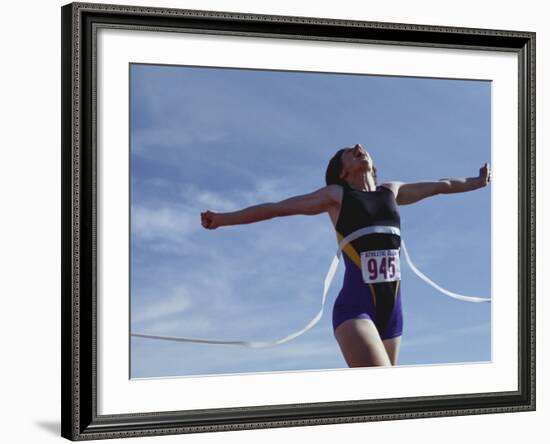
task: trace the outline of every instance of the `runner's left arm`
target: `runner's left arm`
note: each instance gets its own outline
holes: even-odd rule
[[[487,162],[479,169],[479,175],[475,177],[461,178],[444,178],[437,181],[424,181],[412,183],[395,182],[388,182],[383,184],[392,190],[396,196],[397,204],[402,205],[411,204],[428,197],[440,194],[447,194],[464,192],[473,190],[484,187],[488,184],[491,178],[491,171]]]

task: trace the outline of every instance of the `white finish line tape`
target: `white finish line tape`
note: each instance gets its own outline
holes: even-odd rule
[[[362,228],[351,233],[339,242],[337,251],[332,261],[325,277],[320,309],[314,318],[301,329],[277,340],[263,341],[238,341],[216,340],[189,337],[169,336],[153,335],[141,333],[131,333],[131,336],[136,337],[182,342],[189,342],[209,344],[236,345],[254,348],[260,348],[278,345],[289,341],[301,335],[313,327],[320,319],[323,313],[327,294],[339,264],[343,247],[350,242],[366,234],[379,233],[393,234],[400,235],[400,229],[389,226],[371,226]],[[411,268],[420,278],[440,292],[452,298],[464,301],[477,303],[484,302],[490,302],[491,298],[485,298],[463,295],[449,291],[441,287],[430,279],[416,268],[409,256],[403,239],[401,239],[401,244],[407,263]]]

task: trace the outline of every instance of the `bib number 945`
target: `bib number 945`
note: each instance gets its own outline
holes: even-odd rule
[[[399,249],[389,249],[387,250],[374,250],[361,252],[361,265],[363,281],[366,283],[372,283],[396,281],[401,279],[400,272]]]

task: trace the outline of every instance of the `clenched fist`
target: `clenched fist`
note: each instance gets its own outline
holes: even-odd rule
[[[220,227],[219,214],[208,210],[205,212],[201,212],[201,223],[204,228],[210,229],[214,229]]]
[[[490,168],[488,163],[486,162],[483,167],[480,168],[479,173],[479,177],[483,186],[486,186],[490,181],[491,177],[491,173]]]

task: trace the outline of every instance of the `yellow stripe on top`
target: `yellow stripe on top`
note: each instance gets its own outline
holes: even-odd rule
[[[343,247],[342,252],[345,253],[358,268],[361,272],[361,261],[360,256],[356,250],[351,243],[348,243]],[[376,296],[373,285],[369,284],[374,305],[376,306]],[[336,230],[338,245],[345,237],[337,231]]]
[[[397,296],[399,286],[400,282],[400,280],[397,280],[396,283],[395,291],[394,296],[394,303],[395,303]]]
[[[342,252],[347,254],[347,255],[357,267],[361,270],[361,263],[360,256],[351,243],[348,243],[343,247]],[[344,236],[337,231],[336,232],[338,244],[344,239]]]
[[[373,302],[374,306],[376,306],[376,294],[373,286],[370,282],[369,284],[369,288],[370,286]]]

